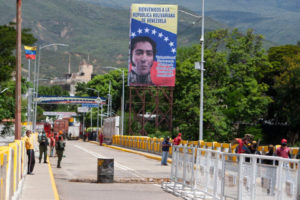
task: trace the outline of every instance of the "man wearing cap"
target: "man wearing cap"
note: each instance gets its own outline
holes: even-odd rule
[[[290,151],[290,150],[287,146],[287,141],[286,139],[282,139],[281,142],[281,146],[276,149],[276,155],[283,158],[291,158]]]

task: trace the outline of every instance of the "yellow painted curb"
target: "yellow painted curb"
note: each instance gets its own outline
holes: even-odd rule
[[[118,150],[126,152],[131,153],[137,154],[148,158],[156,160],[161,161],[161,157],[160,156],[148,155],[141,152],[132,151],[132,150],[119,147],[110,145],[103,144],[103,146]],[[168,163],[172,163],[172,161],[169,157],[167,161]]]
[[[141,152],[132,151],[132,150],[119,147],[105,144],[104,142],[102,145],[103,146],[114,149],[130,153],[132,153],[146,157],[152,159],[156,160],[161,161],[161,157],[160,156],[150,155],[145,154]],[[90,143],[94,144],[99,145],[99,143],[95,141],[87,141]],[[169,157],[167,161],[168,163],[172,163],[172,161]]]
[[[87,142],[99,145],[99,143],[95,141],[89,141]]]
[[[50,163],[49,157],[47,157],[47,160],[49,169],[49,173],[51,181],[52,189],[54,194],[55,200],[59,200],[59,196],[56,185],[52,170]]]

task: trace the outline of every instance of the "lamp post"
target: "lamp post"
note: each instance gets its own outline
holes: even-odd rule
[[[201,71],[200,90],[200,105],[199,124],[199,140],[203,140],[203,88],[204,70],[205,72],[204,65],[204,25],[204,1],[206,0],[202,0],[202,16],[199,16],[182,10],[178,10],[181,12],[188,15],[202,20],[201,33],[200,43],[201,45],[201,61],[200,63],[198,62],[195,63],[195,69],[199,69]],[[192,23],[195,24],[195,22]]]
[[[200,111],[199,128],[199,140],[203,140],[203,80],[204,76],[203,74],[205,69],[204,68],[204,33],[204,1],[206,0],[202,0],[202,19],[201,36],[200,40],[201,46],[201,63],[200,68],[201,74],[200,91]]]
[[[108,119],[111,115],[111,111],[112,107],[111,103],[112,105],[110,90],[111,92],[111,82],[109,79],[109,90],[108,99],[107,114]]]
[[[124,85],[124,70],[119,69],[119,68],[112,67],[108,66],[110,67],[105,67],[105,68],[118,70],[122,72],[122,97],[121,108],[122,106],[121,113],[122,122],[121,125],[121,135],[124,135],[124,88],[125,90]]]
[[[97,134],[99,134],[99,103],[101,103],[101,100],[99,96],[99,91],[95,89],[91,88],[87,88],[88,90],[92,90],[97,92],[97,105],[98,103],[97,110]]]
[[[42,46],[39,46],[38,51],[38,63],[36,76],[34,78],[34,83],[36,79],[37,80],[36,83],[35,91],[36,93],[36,99],[38,96],[38,92],[39,80],[38,82],[39,78],[40,63],[41,51],[41,50],[47,47],[54,46],[70,46],[67,44],[57,43],[54,43],[46,45]],[[36,128],[37,106],[37,102],[35,102],[34,119],[34,133]],[[35,84],[34,85],[35,87]]]

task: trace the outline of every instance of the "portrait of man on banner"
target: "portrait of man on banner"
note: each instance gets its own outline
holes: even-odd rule
[[[130,51],[130,66],[131,70],[129,73],[129,79],[130,85],[153,85],[150,72],[154,63],[155,63],[156,48],[156,44],[150,37],[144,36],[137,36],[131,40]]]

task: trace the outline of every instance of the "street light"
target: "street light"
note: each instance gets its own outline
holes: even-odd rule
[[[183,10],[178,10],[181,12],[191,16],[202,20],[201,33],[200,43],[201,45],[201,61],[200,63],[198,62],[195,63],[195,69],[199,69],[201,71],[200,90],[200,106],[199,125],[199,140],[203,140],[203,80],[204,76],[203,74],[205,70],[204,67],[204,27],[204,1],[206,0],[202,0],[202,16],[199,16],[188,12]],[[193,24],[195,23],[194,21]]]
[[[122,109],[121,114],[122,122],[121,131],[121,135],[124,135],[124,70],[121,70],[121,69],[109,66],[107,67],[103,67],[109,69],[113,69],[118,70],[122,72],[122,82],[123,80],[122,89],[122,104],[121,102],[122,106],[121,104]]]
[[[200,67],[201,75],[200,92],[200,111],[199,128],[199,140],[203,140],[203,80],[204,76],[203,74],[205,69],[204,68],[204,33],[204,1],[206,0],[202,0],[202,19],[201,36],[200,40],[201,46],[201,69]]]
[[[86,88],[89,90],[96,91],[97,93],[97,101],[98,105],[97,114],[97,134],[99,134],[99,103],[101,103],[101,100],[99,96],[99,91],[95,89],[91,88]]]
[[[34,78],[34,84],[36,80],[36,86],[34,90],[36,91],[36,99],[38,96],[38,92],[39,80],[38,82],[39,78],[40,61],[41,54],[41,50],[44,48],[52,46],[70,46],[67,44],[57,43],[54,43],[46,45],[42,46],[39,46],[38,53],[38,63],[36,76]],[[35,106],[34,119],[34,132],[36,128],[37,106],[37,102],[35,102]],[[34,85],[35,87],[35,84]]]

